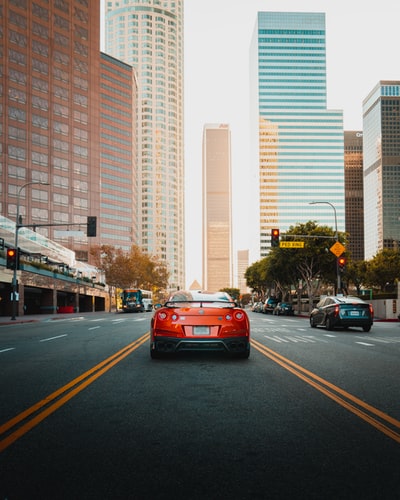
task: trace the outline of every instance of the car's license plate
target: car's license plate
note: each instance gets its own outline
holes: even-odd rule
[[[350,315],[353,316],[359,316],[359,311],[350,311]]]
[[[208,326],[194,326],[193,334],[196,335],[210,335],[210,330]]]

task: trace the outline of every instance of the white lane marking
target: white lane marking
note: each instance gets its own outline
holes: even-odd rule
[[[376,342],[387,343],[385,344],[392,343],[398,343],[400,342],[400,338],[378,338],[374,337],[374,341]]]
[[[323,334],[324,336],[332,338],[336,338],[336,335],[327,334]]]
[[[15,350],[15,348],[5,348],[7,349],[0,350],[0,353],[7,352],[8,351]]]
[[[97,322],[104,321],[107,319],[105,318],[97,318],[89,320],[92,322]]]
[[[375,344],[372,344],[364,342],[360,342],[356,341],[356,343],[361,345],[368,346],[375,346]]]
[[[96,326],[88,328],[88,330],[93,330],[101,328],[100,326]]]
[[[272,337],[265,335],[264,336],[264,337],[270,340],[272,340],[279,343],[283,342],[288,343],[289,341],[277,336]]]
[[[65,337],[69,334],[65,334],[61,335],[45,339],[41,339],[40,342],[45,342],[57,339],[64,337]]]

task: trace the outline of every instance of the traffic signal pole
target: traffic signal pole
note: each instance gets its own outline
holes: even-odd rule
[[[323,204],[329,205],[333,210],[334,211],[335,229],[335,239],[337,243],[338,241],[338,234],[337,215],[336,208],[331,202],[325,201],[312,201],[314,202],[309,202],[310,205]],[[339,266],[338,259],[336,259],[336,264],[337,286],[337,294],[339,294],[341,290],[341,279],[339,270]]]

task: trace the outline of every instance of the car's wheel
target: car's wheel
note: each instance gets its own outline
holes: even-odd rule
[[[310,325],[312,328],[316,328],[317,324],[316,326],[315,321],[313,317],[310,317]]]
[[[325,325],[327,330],[333,330],[333,325],[332,321],[329,316],[326,319]]]
[[[363,326],[363,331],[365,332],[369,332],[371,329],[371,325],[367,325],[369,326]]]
[[[249,347],[243,352],[238,353],[234,356],[238,359],[248,359],[250,354],[250,347]]]
[[[161,353],[155,350],[151,349],[150,351],[150,355],[151,359],[160,359],[164,356]]]

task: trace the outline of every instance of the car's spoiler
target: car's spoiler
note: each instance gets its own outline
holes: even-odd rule
[[[213,300],[211,299],[191,300],[184,299],[182,300],[167,301],[164,305],[166,307],[182,307],[182,305],[192,306],[195,304],[199,304],[195,307],[207,307],[207,305],[214,304],[218,307],[222,307],[233,308],[237,307],[237,303],[224,300]]]

